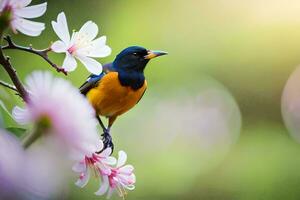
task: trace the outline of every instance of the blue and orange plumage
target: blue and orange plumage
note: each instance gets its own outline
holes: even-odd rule
[[[99,121],[104,131],[103,135],[105,148],[109,146],[113,148],[113,145],[109,131],[117,117],[128,111],[136,105],[142,97],[147,88],[147,82],[144,76],[144,69],[151,58],[167,54],[164,52],[146,50],[144,47],[133,46],[125,49],[119,54],[118,54],[113,63],[110,63],[103,66],[103,72],[99,75],[91,75],[85,83],[80,88],[81,93],[85,95],[95,110]],[[107,117],[109,120],[108,127],[106,129],[98,115]]]

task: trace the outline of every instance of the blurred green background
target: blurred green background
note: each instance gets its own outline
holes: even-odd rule
[[[254,200],[300,199],[300,145],[290,137],[281,117],[281,97],[284,86],[289,76],[300,62],[300,2],[296,0],[250,0],[246,1],[230,0],[168,0],[162,1],[112,0],[67,0],[61,1],[49,0],[47,14],[37,20],[46,22],[46,29],[40,37],[34,38],[27,37],[20,34],[12,37],[17,43],[24,45],[32,44],[36,48],[45,48],[57,38],[51,27],[50,21],[55,20],[58,12],[65,11],[70,29],[78,29],[89,19],[99,24],[100,35],[106,35],[108,45],[114,49],[111,56],[98,60],[103,63],[112,61],[118,52],[127,46],[138,45],[148,48],[168,51],[170,55],[150,61],[145,72],[149,87],[142,101],[131,111],[118,119],[113,128],[112,132],[117,150],[125,150],[129,156],[128,162],[135,166],[137,179],[136,188],[125,199],[150,199]],[[32,71],[36,69],[51,70],[55,75],[71,80],[76,87],[80,86],[89,74],[82,65],[66,77],[53,71],[45,62],[38,57],[22,52],[7,51],[22,80]],[[70,184],[69,199],[104,199],[93,195],[98,186],[97,182],[90,183],[87,188],[81,189],[74,187],[75,176]],[[13,93],[0,87],[0,96],[9,111],[16,104],[23,104]],[[62,63],[64,56],[60,54],[51,54],[51,58],[58,64]],[[3,113],[5,126],[9,127],[17,125]],[[10,81],[1,67],[0,71],[1,79]],[[120,199],[115,195],[112,199]],[[32,1],[37,4],[42,1]]]

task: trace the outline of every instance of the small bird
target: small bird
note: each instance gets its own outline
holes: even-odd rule
[[[144,75],[144,70],[150,59],[167,54],[166,52],[148,50],[139,46],[132,46],[123,50],[118,54],[113,62],[103,65],[103,72],[98,75],[91,74],[86,82],[80,87],[80,92],[85,95],[95,110],[98,121],[103,130],[103,137],[104,149],[110,147],[113,151],[114,146],[110,132],[110,130],[117,117],[134,107],[141,99],[147,88],[147,82]],[[101,120],[100,116],[108,117],[108,126],[106,128]]]

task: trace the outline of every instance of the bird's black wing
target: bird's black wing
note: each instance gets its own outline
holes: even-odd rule
[[[87,78],[86,82],[81,85],[79,89],[82,94],[86,95],[89,90],[97,86],[97,85],[101,79],[104,75],[111,71],[115,71],[115,69],[113,67],[112,63],[108,63],[108,64],[103,65],[103,71],[102,73],[98,75],[92,74]]]

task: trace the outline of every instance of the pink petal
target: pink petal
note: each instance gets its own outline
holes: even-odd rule
[[[85,187],[87,184],[90,178],[90,171],[88,167],[88,169],[85,174],[84,172],[79,179],[75,182],[75,185],[81,188]]]

